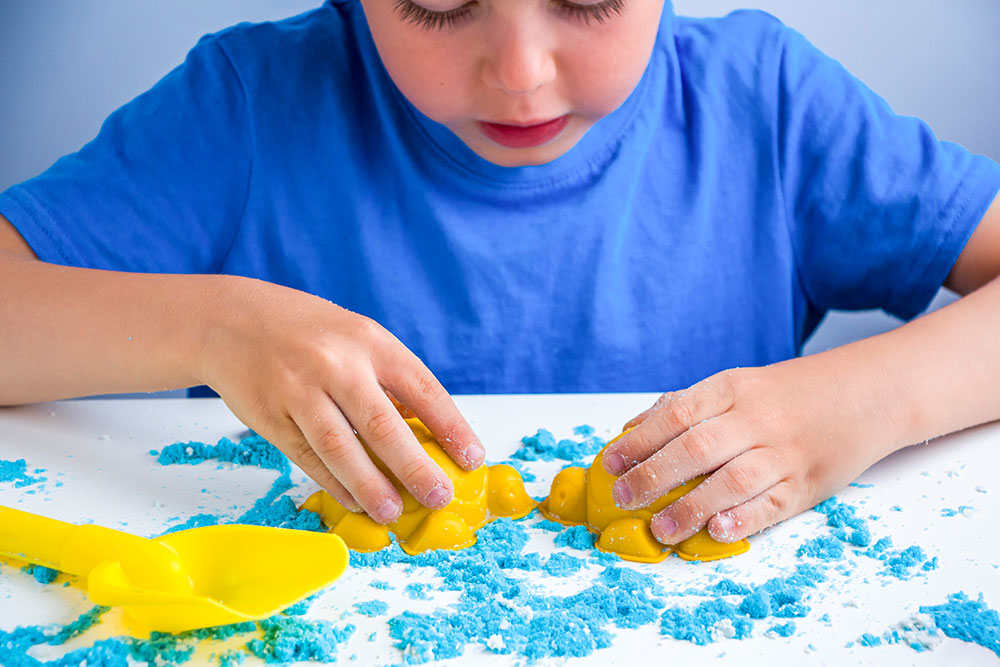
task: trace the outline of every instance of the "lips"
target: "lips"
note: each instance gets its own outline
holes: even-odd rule
[[[569,119],[568,114],[549,121],[530,125],[522,125],[493,123],[481,121],[480,126],[483,133],[486,137],[496,143],[509,148],[527,148],[541,145],[555,138],[565,127]]]

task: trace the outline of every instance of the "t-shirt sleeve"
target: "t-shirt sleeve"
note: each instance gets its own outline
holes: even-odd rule
[[[952,143],[938,141],[924,121],[895,114],[884,100],[792,30],[782,29],[783,46],[777,92],[778,161],[783,195],[802,285],[808,299],[817,310],[879,308],[907,320],[923,311],[943,283],[970,236],[1000,188],[1000,165]]]
[[[0,194],[0,213],[8,218],[42,260],[65,265],[140,272],[202,273],[217,272],[238,228],[248,193],[251,162],[246,96],[235,69],[216,38],[206,36],[191,51],[185,61],[150,89],[113,113],[102,126],[97,137],[77,152],[63,157],[43,173]]]

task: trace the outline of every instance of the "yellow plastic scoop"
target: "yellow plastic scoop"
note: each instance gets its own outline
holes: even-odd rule
[[[144,633],[150,631],[174,632],[265,618],[328,586],[346,570],[349,556],[343,540],[336,535],[257,526],[227,525],[196,528],[149,539],[94,525],[75,525],[0,506],[0,553],[85,578],[92,603],[108,606],[122,606],[133,630]]]

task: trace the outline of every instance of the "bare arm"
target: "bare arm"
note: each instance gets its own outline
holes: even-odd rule
[[[279,447],[308,474],[348,508],[363,509],[383,523],[396,519],[403,508],[399,493],[371,461],[355,436],[355,429],[417,499],[435,509],[451,502],[452,483],[424,452],[394,406],[387,391],[423,420],[458,464],[468,470],[482,464],[485,451],[443,387],[410,351],[378,324],[313,295],[261,281],[234,276],[141,274],[63,267],[39,261],[9,221],[0,217],[0,406],[100,393],[156,390],[208,384],[220,394],[239,419]]]
[[[674,486],[703,473],[715,471],[704,483],[655,516],[650,527],[659,540],[672,545],[707,525],[711,535],[721,541],[735,541],[806,509],[834,493],[875,462],[902,447],[1000,417],[996,386],[1000,369],[1000,195],[985,214],[945,283],[965,297],[950,305],[889,332],[817,354],[758,368],[735,369],[717,374],[684,391],[665,394],[657,404],[630,422],[636,428],[605,452],[604,465],[612,474],[622,474],[614,488],[615,501],[624,508],[644,507]]]
[[[197,385],[200,375],[191,353],[199,343],[195,328],[184,324],[191,322],[190,313],[202,310],[222,281],[216,276],[173,276],[129,274],[64,267],[41,262],[9,221],[0,216],[0,393],[0,405],[35,402],[83,395],[127,391],[152,391]]]

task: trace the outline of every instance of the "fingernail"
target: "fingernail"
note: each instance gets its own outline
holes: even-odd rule
[[[477,466],[481,464],[485,457],[485,451],[482,445],[478,442],[474,442],[465,449],[464,456],[467,463],[471,466]]]
[[[620,475],[625,469],[625,460],[620,454],[612,453],[605,456],[603,460],[604,460],[605,469],[610,473],[614,475]]]
[[[425,504],[428,508],[438,509],[447,504],[449,497],[449,491],[441,485],[436,486],[427,494]]]
[[[351,503],[347,504],[342,503],[343,506],[349,511],[353,513],[363,513],[364,511],[363,507],[355,501]]]
[[[731,542],[736,526],[734,518],[728,515],[720,514],[715,517],[712,531],[710,531],[710,536],[720,542]]]
[[[397,518],[397,517],[401,511],[401,508],[398,502],[392,499],[386,499],[379,507],[376,513],[376,519],[384,523],[389,522]]]
[[[622,508],[632,502],[633,496],[631,491],[627,484],[622,481],[617,481],[613,487],[613,497],[617,506]]]
[[[670,538],[677,529],[677,523],[671,518],[665,515],[661,515],[653,518],[651,522],[651,529],[657,540],[663,543],[670,544]]]

